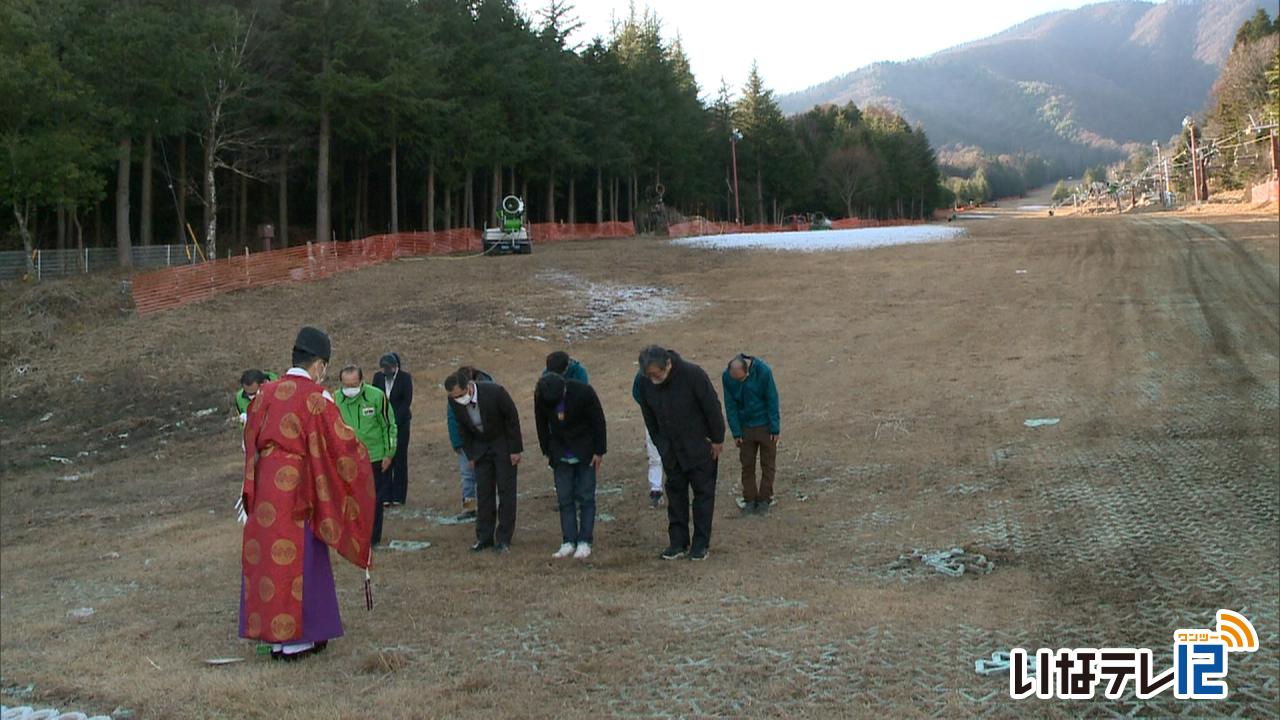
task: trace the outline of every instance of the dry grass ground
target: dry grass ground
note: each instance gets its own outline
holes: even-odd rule
[[[20,352],[31,373],[6,375],[0,414],[0,674],[6,687],[34,685],[36,701],[100,712],[127,705],[140,717],[1109,717],[1112,713],[1273,716],[1280,693],[1277,557],[1280,553],[1279,233],[1274,215],[1183,217],[1159,214],[1132,217],[1012,218],[965,222],[970,236],[955,242],[840,253],[703,252],[644,238],[541,247],[529,258],[403,261],[307,285],[242,293],[143,319],[109,310]],[[235,635],[240,533],[231,513],[239,482],[238,438],[224,411],[239,371],[254,365],[283,370],[293,333],[304,322],[323,325],[335,338],[335,366],[398,349],[416,380],[409,505],[387,521],[390,538],[431,541],[431,549],[376,557],[376,610],[364,612],[358,571],[335,564],[347,633],[324,657],[287,667],[261,660]],[[522,466],[516,543],[507,557],[469,555],[472,526],[439,526],[427,517],[456,511],[459,483],[443,426],[444,396],[436,384],[463,360],[485,368],[512,389],[525,415],[542,358],[567,333],[603,399],[611,426],[595,552],[589,563],[550,560],[559,539],[549,471],[538,461]],[[629,392],[637,349],[649,342],[665,343],[716,374],[738,350],[768,358],[781,385],[784,431],[777,506],[769,518],[737,518],[735,462],[722,462],[711,560],[664,563],[665,514],[646,508],[642,424]],[[1011,702],[1004,676],[976,676],[973,661],[1010,646],[1150,646],[1165,668],[1174,628],[1208,626],[1219,606],[1244,611],[1263,637],[1257,655],[1231,657],[1231,699],[1218,705],[1153,702]],[[888,568],[901,552],[961,546],[995,558],[995,571],[979,577],[895,576]],[[601,326],[578,313],[587,282],[641,307],[686,312],[651,324]],[[5,330],[25,312],[17,293],[3,292]],[[244,655],[248,662],[214,669],[203,658]],[[1028,430],[1024,418],[1061,417],[1060,425]],[[90,619],[67,618],[78,607],[94,607]],[[669,289],[655,299],[637,286]]]

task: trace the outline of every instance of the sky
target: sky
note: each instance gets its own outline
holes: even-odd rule
[[[879,0],[636,0],[637,12],[651,7],[662,21],[664,38],[680,37],[704,98],[715,95],[724,76],[736,95],[755,60],[767,85],[779,94],[797,91],[875,62],[907,60],[988,36],[1043,13],[1091,4],[1094,0]],[[624,18],[628,12],[628,0],[573,0],[575,14],[584,26],[569,40],[584,44],[597,35],[608,37],[612,17]],[[547,0],[519,0],[521,7],[533,13],[547,5]]]

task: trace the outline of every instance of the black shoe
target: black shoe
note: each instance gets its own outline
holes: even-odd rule
[[[651,491],[649,495],[649,500],[651,508],[655,509],[659,507],[662,496],[662,491]]]
[[[674,546],[670,546],[661,554],[661,558],[665,560],[675,560],[683,557],[686,553],[685,548]]]
[[[741,514],[744,516],[755,514],[757,507],[757,503],[753,501],[745,501],[741,509]]]
[[[494,544],[491,542],[477,542],[470,547],[471,552],[480,552],[487,549],[494,547]]]
[[[709,552],[708,548],[694,548],[689,555],[690,560],[697,561],[701,561],[706,560]]]
[[[506,554],[509,550],[509,544],[500,542],[493,546],[494,552],[498,554]]]
[[[758,501],[756,504],[755,513],[758,515],[768,515],[772,502],[767,500],[765,501]]]

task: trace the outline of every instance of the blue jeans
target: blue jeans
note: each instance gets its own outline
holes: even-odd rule
[[[557,494],[563,543],[592,543],[596,509],[596,469],[588,462],[580,462],[575,464],[556,462],[553,468],[555,487]]]
[[[458,457],[461,480],[463,500],[464,504],[467,500],[473,500],[477,497],[476,492],[476,486],[475,471],[465,453],[459,449],[455,451]]]

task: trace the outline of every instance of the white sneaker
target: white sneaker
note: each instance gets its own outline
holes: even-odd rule
[[[589,543],[579,543],[573,557],[580,560],[588,558],[591,553],[591,547]]]
[[[572,543],[563,543],[557,551],[553,554],[553,558],[558,559],[562,559],[574,554],[575,548]]]

